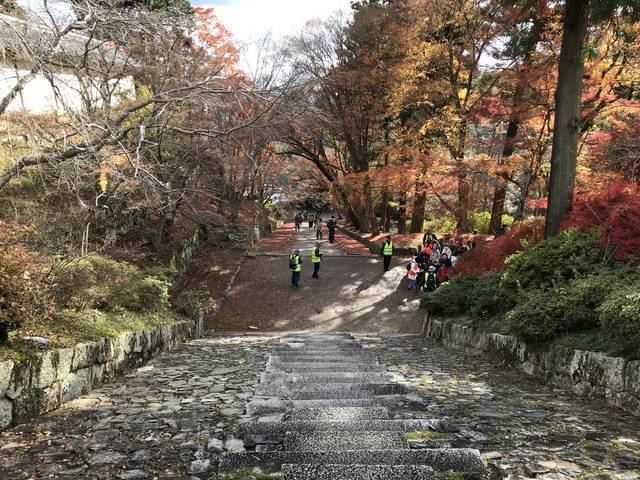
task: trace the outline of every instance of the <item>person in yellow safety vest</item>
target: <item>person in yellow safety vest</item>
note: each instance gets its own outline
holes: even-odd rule
[[[392,257],[395,252],[395,248],[392,240],[391,235],[387,235],[385,242],[382,245],[382,249],[381,254],[384,260],[384,272],[389,271],[390,266]]]
[[[316,243],[314,247],[312,248],[311,253],[311,259],[314,268],[312,278],[318,279],[319,277],[318,273],[319,273],[320,266],[322,259],[322,255],[320,252],[320,244]]]
[[[295,250],[291,256],[290,254],[289,261],[289,268],[292,273],[291,280],[292,286],[297,289],[299,286],[301,271],[302,260],[301,259],[299,250]]]

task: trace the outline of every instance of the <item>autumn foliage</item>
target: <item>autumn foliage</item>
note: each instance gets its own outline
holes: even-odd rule
[[[455,268],[455,275],[469,273],[480,274],[504,269],[506,259],[511,255],[537,244],[543,239],[544,221],[543,217],[534,217],[515,224],[506,234],[486,243],[479,244],[470,252],[461,257]]]
[[[21,238],[29,232],[28,228],[15,226],[0,220],[0,342],[5,340],[9,331],[18,327],[21,321],[39,318],[43,318],[51,313],[49,304],[43,299],[43,280],[38,269],[38,264],[41,259],[39,255],[27,249],[21,242]]]
[[[595,193],[578,193],[574,202],[574,206],[570,215],[563,224],[563,228],[570,228],[574,227],[585,231],[597,228],[601,233],[601,240],[604,245],[614,249],[614,256],[617,260],[640,259],[640,187],[633,183],[614,183]]]

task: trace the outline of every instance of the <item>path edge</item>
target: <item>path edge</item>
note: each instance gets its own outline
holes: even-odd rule
[[[600,352],[577,350],[566,350],[558,348],[536,349],[519,340],[513,336],[481,331],[471,326],[458,324],[454,320],[427,318],[425,328],[425,336],[438,342],[449,348],[468,355],[479,356],[496,360],[528,375],[586,399],[600,399],[635,416],[640,416],[640,360],[630,360],[620,357],[612,357]]]

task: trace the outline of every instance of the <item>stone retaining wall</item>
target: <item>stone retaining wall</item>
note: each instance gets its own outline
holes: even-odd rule
[[[358,241],[363,244],[368,248],[369,248],[370,252],[376,255],[380,255],[381,251],[381,246],[382,242],[378,243],[374,242],[363,236],[359,233],[340,225],[336,225],[337,230],[350,237]],[[396,255],[407,256],[412,256],[416,255],[416,248],[408,247],[396,247],[395,249]]]
[[[67,402],[90,391],[101,384],[141,365],[160,352],[171,349],[188,339],[200,336],[202,332],[202,320],[197,322],[183,321],[160,326],[146,331],[125,333],[114,338],[105,338],[99,341],[78,344],[72,348],[63,348],[39,353],[29,359],[20,362],[8,361],[0,362],[0,430],[21,423],[55,409]]]
[[[469,326],[461,325],[449,320],[427,319],[424,334],[450,347],[473,355],[483,355],[505,362],[529,375],[569,390],[582,397],[604,399],[609,403],[635,415],[640,415],[640,361],[633,361],[622,358],[608,356],[602,353],[577,350],[570,352],[556,348],[550,348],[543,350],[534,349],[512,336],[482,332]]]

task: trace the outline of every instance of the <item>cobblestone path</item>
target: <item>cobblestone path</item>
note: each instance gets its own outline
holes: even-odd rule
[[[416,446],[427,447],[445,446],[462,447],[471,445],[480,449],[492,472],[492,477],[517,479],[537,477],[552,480],[573,478],[634,480],[640,478],[640,419],[598,401],[590,402],[578,399],[563,391],[536,383],[519,372],[498,368],[486,361],[457,354],[431,341],[414,336],[358,336],[359,341],[376,353],[380,360],[388,365],[400,382],[425,399],[422,416],[444,418],[460,429],[457,433],[416,441]]]
[[[268,408],[260,412],[260,402],[273,393],[260,383],[260,377],[278,377],[277,372],[264,372],[268,357],[281,341],[276,335],[226,335],[193,340],[177,351],[164,354],[146,366],[123,378],[122,382],[107,385],[71,403],[59,411],[0,434],[0,479],[44,478],[95,479],[215,479],[222,452],[236,452],[241,455],[261,450],[259,438],[242,436],[245,422],[256,420],[254,416],[270,416]],[[477,448],[487,463],[491,478],[596,479],[640,480],[640,420],[600,403],[580,401],[566,393],[531,381],[522,374],[493,366],[489,362],[459,355],[432,342],[413,335],[355,335],[365,350],[387,366],[383,377],[406,388],[401,404],[387,410],[372,410],[371,420],[418,420],[445,419],[453,430],[438,429],[407,437],[410,449]],[[269,477],[252,473],[238,477],[217,477],[243,479]],[[274,410],[275,417],[263,421],[282,420]],[[343,400],[350,404],[348,391]]]
[[[252,396],[272,344],[278,340],[271,336],[210,336],[189,342],[178,350],[163,354],[147,365],[124,377],[120,383],[112,383],[70,403],[58,411],[0,434],[0,479],[45,478],[92,479],[178,479],[192,473],[197,478],[207,479],[214,475],[222,442],[230,436],[237,420],[244,412],[245,404]]]

